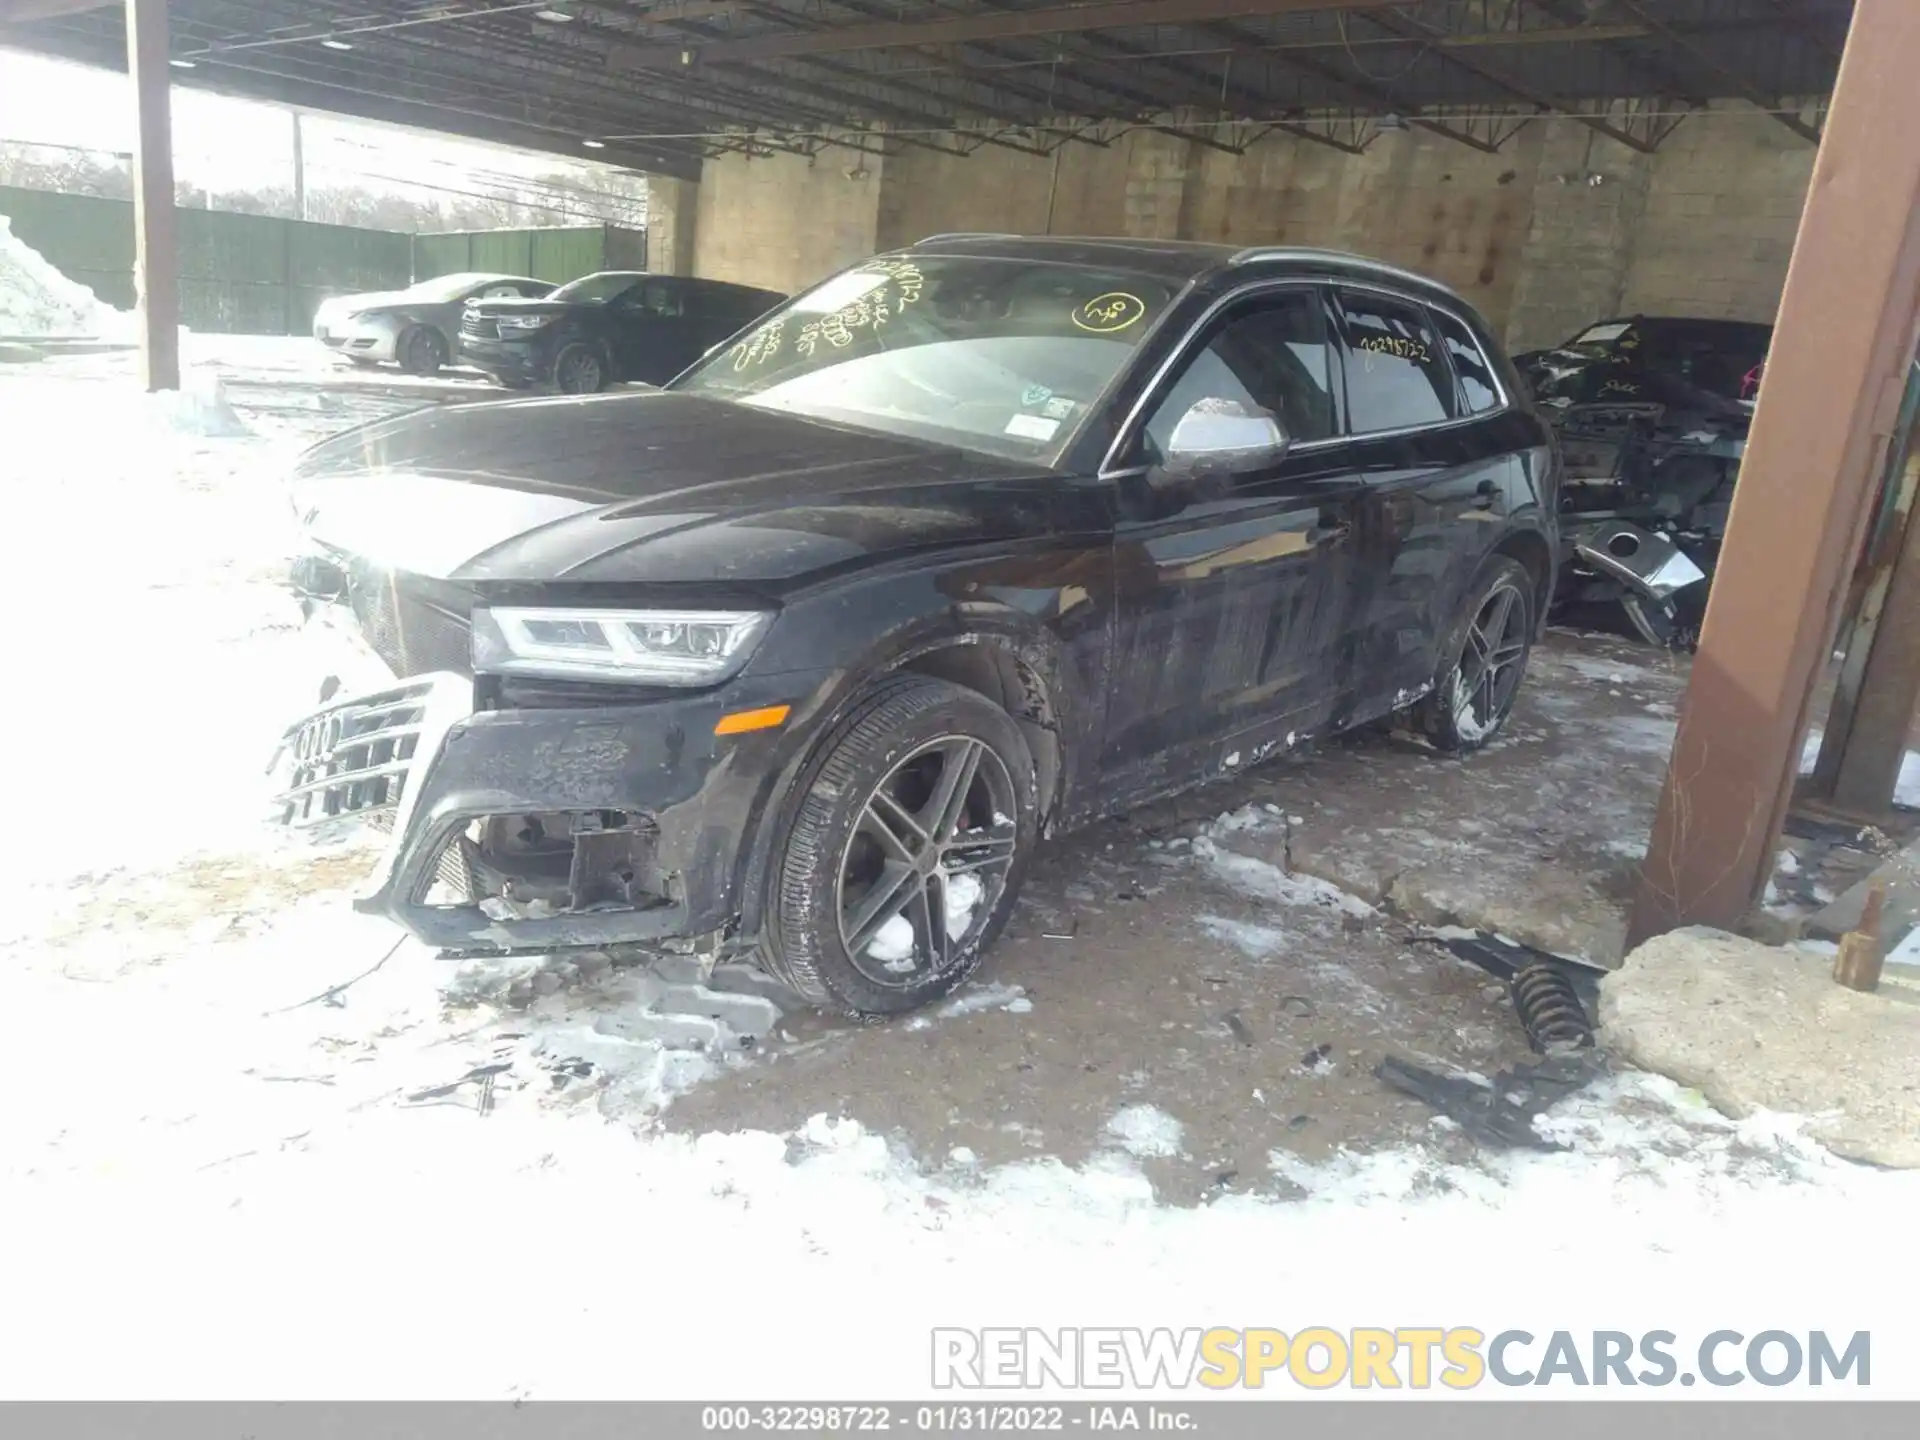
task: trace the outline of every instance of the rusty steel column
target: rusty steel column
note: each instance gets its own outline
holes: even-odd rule
[[[170,109],[169,25],[166,0],[126,0],[128,66],[136,97],[138,129],[134,160],[136,253],[135,266],[142,384],[147,391],[176,390],[180,386],[178,261]]]
[[[1800,745],[1885,459],[1920,309],[1920,128],[1909,123],[1920,64],[1920,5],[1911,0],[1858,0],[1803,214],[1762,389],[1629,928],[1630,944],[1687,923],[1736,928],[1745,920],[1765,883],[1797,771]]]
[[[1877,824],[1886,821],[1907,749],[1907,738],[1920,702],[1920,598],[1920,522],[1915,519],[1920,484],[1920,361],[1909,364],[1907,386],[1882,497],[1882,513],[1867,548],[1866,570],[1857,613],[1850,614],[1842,637],[1846,659],[1836,686],[1815,771],[1796,803],[1803,809]]]

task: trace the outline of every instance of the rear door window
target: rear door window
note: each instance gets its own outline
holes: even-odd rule
[[[647,281],[629,297],[630,302],[656,316],[663,318],[678,318],[684,313],[683,297],[680,287],[672,281],[662,280]]]
[[[1460,415],[1477,415],[1497,408],[1501,402],[1499,387],[1487,358],[1469,328],[1456,317],[1435,308],[1428,313],[1440,336],[1458,384]]]
[[[1341,290],[1339,296],[1350,430],[1357,435],[1444,423],[1456,415],[1454,381],[1439,340],[1423,309],[1415,304],[1365,291]]]

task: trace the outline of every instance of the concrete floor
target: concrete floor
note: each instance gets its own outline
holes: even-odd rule
[[[1146,1169],[1167,1198],[1189,1201],[1245,1183],[1268,1187],[1274,1153],[1308,1157],[1422,1137],[1465,1155],[1468,1144],[1371,1074],[1389,1052],[1436,1067],[1489,1074],[1529,1055],[1502,986],[1422,935],[1422,922],[1491,929],[1559,951],[1617,962],[1631,882],[1658,792],[1685,662],[1616,640],[1555,633],[1539,652],[1510,732],[1486,752],[1459,762],[1387,736],[1352,737],[1058,841],[1039,857],[1011,927],[960,1001],[930,1015],[864,1027],[796,1009],[759,1058],[680,1098],[664,1118],[670,1130],[791,1129],[820,1111],[851,1116],[936,1165],[957,1149],[988,1164],[1045,1153],[1073,1163],[1128,1143],[1108,1127],[1128,1107],[1150,1105],[1180,1123],[1180,1140],[1133,1141]]]

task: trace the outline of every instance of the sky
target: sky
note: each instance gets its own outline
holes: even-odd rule
[[[485,170],[525,176],[569,167],[585,177],[600,168],[545,155],[437,137],[421,132],[309,114],[302,125],[309,182],[343,184],[356,177],[370,188],[382,188],[368,173],[431,184]],[[127,153],[134,147],[135,115],[131,81],[121,73],[84,67],[0,48],[0,141],[17,140]],[[172,92],[176,176],[193,186],[217,190],[291,183],[292,120],[287,109],[188,89],[177,82]]]

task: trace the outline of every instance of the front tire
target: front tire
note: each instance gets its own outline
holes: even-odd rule
[[[396,355],[401,368],[408,373],[417,376],[431,376],[437,374],[449,360],[449,348],[446,339],[435,330],[426,326],[417,326],[404,334],[396,348]]]
[[[951,993],[971,976],[1011,913],[1038,837],[1038,803],[1032,755],[1011,716],[975,692],[926,677],[907,675],[887,680],[861,702],[829,743],[774,866],[763,950],[769,969],[814,1004],[861,1016],[892,1016],[927,1005]]]
[[[1533,578],[1524,566],[1509,556],[1495,554],[1479,570],[1443,654],[1442,666],[1433,691],[1415,707],[1416,724],[1439,751],[1463,755],[1482,748],[1498,734],[1510,715],[1524,676],[1536,628]]]
[[[562,393],[573,394],[595,393],[605,389],[611,377],[604,357],[594,346],[574,341],[564,346],[555,357],[553,369],[553,387]]]

